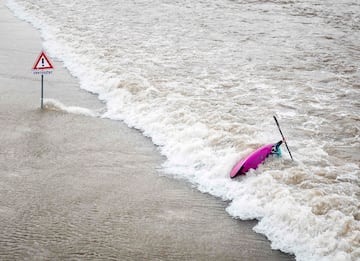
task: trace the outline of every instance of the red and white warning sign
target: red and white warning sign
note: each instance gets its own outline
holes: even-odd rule
[[[36,61],[32,69],[34,74],[47,74],[52,73],[52,71],[54,68],[52,64],[48,58],[45,54],[44,51],[42,51]]]

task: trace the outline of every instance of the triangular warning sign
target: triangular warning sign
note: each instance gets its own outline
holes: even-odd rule
[[[38,58],[37,59],[32,69],[35,70],[47,70],[52,69],[54,68],[50,61],[47,57],[43,51],[42,51]]]

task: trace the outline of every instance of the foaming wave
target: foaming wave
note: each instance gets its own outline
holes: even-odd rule
[[[69,113],[76,114],[93,117],[100,117],[100,114],[89,109],[81,107],[75,106],[67,106],[65,105],[59,101],[54,99],[44,99],[44,108],[47,110],[59,111]]]

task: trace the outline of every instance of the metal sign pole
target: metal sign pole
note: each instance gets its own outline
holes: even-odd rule
[[[43,109],[43,79],[44,77],[42,73],[41,78],[41,109]]]

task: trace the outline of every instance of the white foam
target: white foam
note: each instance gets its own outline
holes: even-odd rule
[[[76,114],[93,117],[98,117],[101,115],[100,114],[89,109],[81,107],[75,106],[67,106],[55,99],[44,99],[44,108],[48,110],[62,111],[63,112],[69,113]]]

